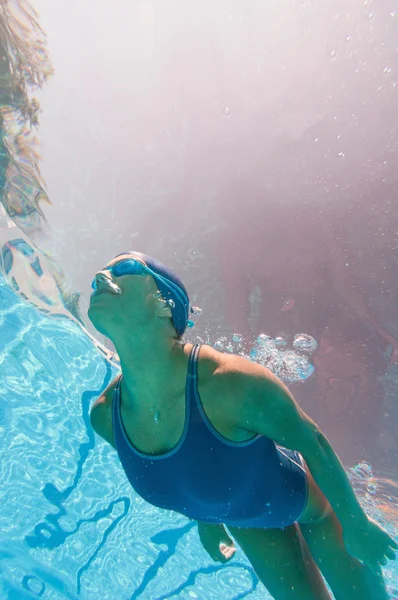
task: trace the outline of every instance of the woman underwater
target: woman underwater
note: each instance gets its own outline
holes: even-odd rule
[[[95,276],[88,314],[95,328],[113,342],[120,358],[121,372],[96,401],[91,411],[91,423],[95,431],[115,448],[131,485],[140,496],[157,507],[176,511],[197,522],[200,539],[212,559],[224,562],[230,560],[235,552],[234,539],[244,552],[261,581],[275,599],[320,600],[331,598],[321,575],[327,580],[337,600],[388,600],[380,566],[395,558],[396,543],[380,525],[366,515],[355,496],[343,466],[323,432],[301,409],[284,384],[267,369],[240,356],[218,352],[210,346],[184,343],[181,338],[188,324],[190,306],[187,290],[177,275],[159,261],[138,252],[127,252],[115,257]]]

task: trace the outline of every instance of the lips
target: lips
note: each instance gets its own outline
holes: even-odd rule
[[[101,284],[101,285],[96,287],[96,289],[92,292],[91,297],[96,296],[98,296],[103,294],[107,294],[116,295],[116,291],[111,288],[110,286]]]
[[[116,284],[112,283],[105,283],[104,281],[100,281],[96,286],[93,293],[92,292],[91,297],[103,294],[117,295],[121,294],[121,290]]]

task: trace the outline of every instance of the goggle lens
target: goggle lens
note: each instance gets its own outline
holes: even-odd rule
[[[142,275],[147,273],[148,271],[147,267],[140,262],[134,259],[125,259],[114,265],[110,267],[105,267],[104,271],[105,270],[109,270],[113,275],[117,277],[130,274],[135,275]],[[96,290],[96,280],[94,279],[91,284],[92,289]]]
[[[140,262],[134,259],[125,259],[116,264],[111,267],[107,267],[107,271],[109,269],[114,276],[121,276],[131,274],[144,274],[148,272],[147,267]]]

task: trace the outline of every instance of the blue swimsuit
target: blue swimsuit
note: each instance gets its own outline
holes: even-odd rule
[[[213,428],[206,416],[199,396],[197,384],[197,369],[200,346],[195,345],[190,355],[186,387],[186,409],[184,430],[181,439],[171,451],[160,455],[147,455],[137,450],[128,439],[121,417],[120,378],[115,389],[112,404],[113,427],[116,449],[125,472],[133,488],[144,500],[160,508],[176,511],[195,520],[241,527],[272,528],[283,528],[298,520],[306,504],[308,489],[307,479],[301,455],[297,452],[276,445],[274,441],[264,436],[258,435],[245,442],[233,442],[226,439]]]

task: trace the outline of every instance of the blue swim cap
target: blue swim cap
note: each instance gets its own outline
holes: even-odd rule
[[[159,261],[145,254],[138,252],[132,251],[122,254],[130,254],[142,260],[152,272],[151,274],[155,279],[157,286],[163,297],[167,300],[172,300],[175,305],[171,307],[173,326],[180,337],[185,331],[188,323],[190,308],[190,303],[188,293],[181,279],[168,267]]]

